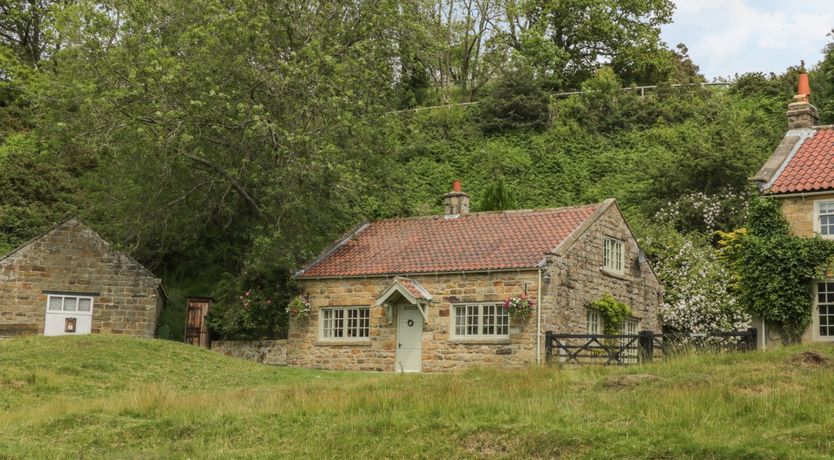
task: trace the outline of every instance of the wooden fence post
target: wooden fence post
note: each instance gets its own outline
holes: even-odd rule
[[[638,346],[640,353],[641,362],[651,362],[653,358],[653,332],[648,330],[639,331]]]

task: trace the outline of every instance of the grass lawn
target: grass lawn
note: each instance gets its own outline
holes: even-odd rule
[[[329,372],[262,366],[173,342],[101,336],[53,338],[38,337],[0,341],[0,458],[231,458],[486,458],[831,458],[834,454],[834,367],[796,363],[791,358],[809,348],[791,348],[763,353],[687,356],[669,362],[625,368],[528,369],[517,371],[476,370],[450,375],[407,375]],[[834,348],[821,346],[814,349],[834,360]]]

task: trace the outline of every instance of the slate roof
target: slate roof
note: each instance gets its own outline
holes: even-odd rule
[[[830,190],[834,189],[834,129],[828,127],[814,129],[813,133],[802,141],[799,147],[792,156],[787,159],[787,163],[773,182],[769,190],[773,194],[819,191]]]
[[[437,216],[381,220],[364,224],[328,249],[317,259],[295,274],[299,278],[374,276],[404,274],[501,270],[508,269],[536,268],[546,254],[552,251],[582,225],[599,208],[613,200],[602,203],[557,209],[471,213],[452,218]]]

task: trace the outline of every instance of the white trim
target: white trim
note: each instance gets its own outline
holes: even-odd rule
[[[826,342],[834,342],[834,335],[828,336],[824,336],[820,335],[819,307],[818,296],[819,284],[824,283],[834,283],[834,279],[827,278],[829,279],[818,280],[813,282],[812,325],[812,332],[811,336],[813,341]],[[832,303],[831,307],[834,307]]]
[[[623,275],[625,272],[625,241],[606,235],[603,239],[603,269],[608,272],[618,275]]]
[[[586,333],[591,334],[603,334],[603,324],[602,317],[599,311],[590,308],[586,310]],[[590,326],[595,323],[596,327],[594,329]],[[592,316],[594,317],[593,322],[592,321]]]
[[[820,208],[822,204],[829,204],[834,205],[834,199],[830,199],[826,200],[813,200],[813,233],[825,239],[834,239],[834,233],[826,235],[821,235]]]
[[[487,339],[510,339],[509,331],[512,323],[511,315],[505,311],[501,302],[460,302],[451,305],[450,318],[449,339],[460,342],[470,340],[477,341]],[[495,319],[499,318],[498,311],[505,312],[507,319],[506,330],[507,334],[483,334],[484,320],[484,306],[494,306],[496,309]],[[458,334],[456,326],[457,313],[457,309],[461,307],[468,309],[468,307],[478,306],[477,323],[477,334]],[[493,325],[497,330],[499,326],[496,321]],[[464,323],[464,329],[471,327]]]
[[[94,302],[93,297],[84,295],[60,294],[62,295],[54,294],[47,295],[46,310],[46,314],[67,314],[89,316],[93,316]],[[52,298],[62,298],[62,310],[50,310],[49,306]],[[89,312],[81,311],[78,310],[78,304],[81,299],[90,300],[90,308]],[[64,310],[66,298],[76,298],[76,305],[75,310]]]
[[[366,342],[370,342],[370,332],[371,328],[370,324],[371,314],[371,310],[370,306],[355,305],[353,306],[346,306],[324,307],[320,308],[318,314],[318,342],[322,343],[333,342],[333,343]],[[347,333],[349,329],[348,322],[348,310],[367,310],[368,334],[366,337],[348,337]],[[341,330],[342,336],[325,337],[324,316],[324,311],[335,311],[337,310],[343,310]],[[333,330],[335,334],[336,329],[334,325]],[[335,321],[335,318],[331,318],[330,321]],[[356,329],[364,329],[359,326]],[[358,317],[357,321],[362,319]]]
[[[804,198],[823,195],[830,195],[834,194],[834,190],[824,190],[820,191],[803,192],[787,193],[772,193],[774,194],[767,193],[763,194],[763,197],[770,198],[793,198],[797,197]]]
[[[541,322],[542,318],[541,305],[542,303],[543,279],[542,271],[541,267],[538,272],[537,300],[536,307],[536,314],[537,318],[536,325],[536,360],[537,364],[541,364],[541,342],[542,338],[541,333]]]

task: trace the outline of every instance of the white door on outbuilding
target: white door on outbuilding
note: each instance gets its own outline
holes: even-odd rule
[[[402,372],[420,372],[422,369],[422,346],[423,316],[416,305],[401,305],[398,310],[397,329],[397,342],[396,365],[395,370]]]
[[[89,296],[49,294],[47,302],[45,316],[44,336],[68,335],[77,335],[90,334],[93,314],[93,298]]]

